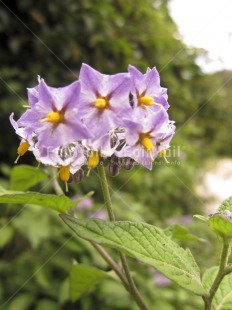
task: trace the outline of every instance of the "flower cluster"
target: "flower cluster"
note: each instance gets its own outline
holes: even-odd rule
[[[13,112],[10,117],[10,121],[16,132],[22,139],[17,151],[19,159],[28,150],[32,151],[37,161],[43,164],[58,167],[61,180],[67,183],[71,179],[81,179],[84,174],[85,167],[88,167],[88,172],[98,166],[100,162],[108,162],[111,175],[117,175],[119,164],[129,170],[135,161],[151,170],[153,161],[159,154],[165,158],[165,154],[175,130],[173,122],[169,121],[168,112],[167,89],[161,87],[159,75],[155,67],[143,74],[133,66],[129,66],[128,72],[111,75],[104,75],[83,63],[80,72],[79,80],[66,87],[54,88],[47,85],[44,80],[40,78],[36,87],[28,89],[28,108],[18,121],[13,120]]]

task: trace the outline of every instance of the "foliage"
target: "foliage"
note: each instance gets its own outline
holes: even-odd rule
[[[48,171],[25,166],[11,167],[16,156],[16,150],[19,142],[9,124],[8,116],[13,110],[18,117],[23,111],[22,105],[26,103],[26,87],[34,87],[37,74],[44,76],[50,85],[61,86],[76,79],[81,63],[85,62],[106,73],[113,73],[125,70],[130,62],[143,70],[148,66],[156,66],[161,73],[162,86],[168,87],[171,119],[176,119],[177,131],[169,157],[170,165],[166,167],[160,158],[155,162],[153,171],[149,173],[137,166],[132,171],[121,173],[117,178],[109,180],[112,191],[112,198],[118,219],[143,222],[165,227],[169,225],[168,220],[174,218],[176,223],[183,224],[181,215],[192,214],[203,204],[195,192],[195,185],[198,181],[197,174],[204,165],[204,161],[213,156],[231,156],[231,118],[230,99],[231,87],[230,72],[223,72],[204,76],[194,61],[201,51],[186,47],[179,37],[177,28],[169,15],[167,1],[112,0],[95,1],[85,0],[64,2],[56,0],[51,2],[22,0],[0,2],[0,52],[1,70],[0,75],[2,86],[0,94],[1,102],[1,132],[5,137],[0,142],[0,181],[5,189],[21,192],[14,195],[20,195],[23,206],[18,207],[19,199],[7,190],[1,199],[6,204],[0,208],[0,274],[0,302],[2,309],[84,309],[118,309],[137,309],[125,289],[114,279],[109,277],[97,285],[94,290],[74,303],[69,302],[68,290],[68,280],[72,257],[85,265],[99,268],[108,274],[108,266],[87,242],[74,238],[53,211],[36,205],[39,201],[30,201],[30,193],[24,191],[40,192],[36,198],[43,197],[43,205],[49,206],[48,198],[56,210],[67,211],[73,204],[69,198],[63,196],[64,202],[55,203]],[[183,309],[187,310],[202,309],[204,303],[196,296],[190,295],[144,265],[136,265],[133,259],[130,264],[135,271],[137,281],[150,308],[170,310]],[[188,224],[189,234],[177,228],[177,235],[173,234],[169,237],[178,240],[179,246],[189,247],[196,257],[198,265],[204,270],[215,264],[218,256],[218,240],[203,222],[192,221]],[[70,197],[74,196],[75,201],[91,190],[95,191],[90,209],[77,205],[78,217],[95,217],[97,210],[103,208],[102,199],[97,178],[93,173],[79,185],[74,184],[70,185]],[[36,164],[30,155],[25,155],[21,162]],[[202,247],[202,239],[208,240]],[[116,254],[110,250],[113,257],[117,258]],[[197,237],[190,241],[192,235]]]
[[[147,264],[151,265],[166,276],[185,288],[198,294],[203,294],[204,292],[200,278],[199,268],[191,254],[188,250],[185,251],[174,242],[169,239],[162,231],[154,226],[149,225],[145,223],[135,223],[127,221],[112,223],[111,224],[98,220],[90,220],[86,221],[82,220],[78,220],[67,216],[62,216],[62,218],[67,225],[79,236],[84,239],[109,247],[115,248],[123,252],[128,255],[136,258]]]
[[[232,305],[232,294],[231,290],[232,284],[232,276],[231,274],[226,277],[225,277],[220,286],[219,289],[216,294],[213,303],[213,309],[222,310],[230,309]],[[218,271],[218,267],[215,266],[207,270],[205,274],[203,276],[203,282],[204,286],[209,290],[215,277]]]

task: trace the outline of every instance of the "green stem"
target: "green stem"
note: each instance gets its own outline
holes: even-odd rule
[[[57,195],[64,195],[64,193],[57,179],[57,174],[58,176],[57,169],[58,168],[50,167],[49,169],[51,177],[51,181],[54,189]]]
[[[148,308],[145,303],[140,293],[137,288],[133,279],[130,272],[126,257],[124,254],[120,253],[120,256],[122,264],[129,286],[131,295],[133,296],[137,304],[140,308],[142,310],[148,310]],[[111,221],[115,221],[115,215],[112,206],[111,198],[110,194],[104,166],[100,164],[98,168],[98,171],[100,180],[106,208],[108,213],[109,219]]]
[[[100,179],[102,190],[104,198],[105,204],[108,214],[109,220],[111,221],[115,221],[115,215],[112,206],[111,198],[110,194],[107,180],[105,172],[104,166],[100,164],[98,168],[98,171]]]
[[[91,242],[92,246],[99,252],[104,259],[115,272],[121,280],[125,288],[130,292],[130,288],[128,284],[127,278],[125,276],[121,271],[119,266],[118,265],[104,249],[99,245],[93,242]]]
[[[203,299],[205,303],[205,310],[211,310],[212,306],[212,302],[217,290],[219,287],[223,279],[227,274],[231,272],[231,266],[228,265],[228,261],[231,251],[231,240],[225,239],[223,239],[223,245],[222,249],[221,254],[219,265],[219,269],[214,281],[207,296],[203,296]]]
[[[121,280],[125,288],[129,291],[130,291],[130,287],[129,287],[127,279],[120,269],[120,268],[118,265],[103,248],[99,245],[93,242],[90,242],[90,243],[99,253],[102,257],[109,265],[115,272]],[[53,184],[54,191],[55,191],[57,195],[64,195],[64,193],[57,180],[57,174],[56,169],[52,168],[50,171],[52,184]],[[74,214],[71,215],[74,216]]]

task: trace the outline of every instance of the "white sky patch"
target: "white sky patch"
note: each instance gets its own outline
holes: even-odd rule
[[[171,15],[179,27],[179,31],[187,45],[203,48],[209,51],[209,60],[199,59],[198,64],[202,67],[205,72],[212,72],[225,69],[232,70],[232,0],[171,0],[169,4]]]

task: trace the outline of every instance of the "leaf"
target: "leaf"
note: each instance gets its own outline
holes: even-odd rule
[[[194,215],[193,217],[205,222],[208,222],[209,218],[201,215]]]
[[[226,210],[219,213],[217,213],[209,218],[209,224],[210,228],[214,231],[219,235],[224,238],[232,238],[232,226],[231,215],[230,211]],[[228,218],[228,213],[230,213],[229,217]]]
[[[20,215],[15,218],[12,224],[17,231],[17,235],[19,232],[30,242],[32,249],[38,249],[38,247],[46,241],[49,237],[53,235],[54,231],[54,227],[52,227],[51,218],[40,206],[32,205],[28,205],[29,207],[21,210]],[[41,275],[41,273],[38,274]]]
[[[69,289],[70,299],[74,302],[78,300],[81,296],[94,286],[101,282],[103,280],[108,277],[107,273],[100,270],[96,268],[83,265],[79,264],[74,264],[76,265],[73,265],[70,271],[69,280],[70,285]]]
[[[227,210],[231,212],[232,212],[232,196],[230,197],[224,201],[221,205],[218,210],[218,212],[221,212]]]
[[[36,310],[42,310],[46,309],[53,310],[61,310],[61,308],[57,303],[56,301],[53,301],[49,299],[41,299],[35,304],[37,305],[33,308]]]
[[[14,235],[14,231],[12,227],[8,225],[9,226],[5,225],[2,228],[1,226],[0,233],[0,249],[5,247],[12,239]]]
[[[22,309],[26,310],[30,308],[30,307],[33,303],[33,295],[28,293],[21,293],[23,294],[18,294],[11,302],[8,308],[6,309],[11,310],[15,310]]]
[[[51,209],[55,210],[61,213],[65,213],[68,209],[74,206],[75,204],[72,200],[67,197],[62,195],[60,196],[55,195],[45,194],[34,192],[29,192],[23,193],[25,192],[8,191],[1,188],[0,191],[0,203],[24,204],[32,204],[42,206]]]
[[[175,224],[165,229],[164,231],[167,236],[171,236],[173,240],[174,239],[184,240],[193,241],[199,241],[204,242],[205,240],[198,237],[192,234],[184,227],[180,225]]]
[[[15,190],[24,191],[47,179],[49,179],[48,178],[47,174],[37,168],[26,165],[20,165],[14,167],[11,172],[10,179],[10,190]]]
[[[102,245],[114,248],[126,254],[154,267],[166,276],[185,288],[199,295],[204,294],[204,290],[201,283],[199,269],[190,251],[182,248],[168,237],[157,227],[143,223],[136,223],[127,221],[123,222],[109,222],[98,220],[79,220],[66,215],[61,215],[61,217],[68,226],[81,238],[98,243]]]
[[[228,310],[232,309],[232,274],[230,274],[225,276],[220,285],[214,297],[212,304],[212,310]],[[203,276],[203,284],[205,288],[209,291],[216,276],[218,271],[218,267],[215,266],[207,270]]]

